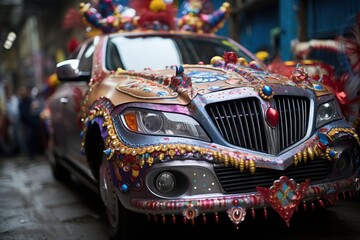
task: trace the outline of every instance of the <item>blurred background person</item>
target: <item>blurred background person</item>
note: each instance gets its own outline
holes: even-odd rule
[[[17,154],[21,152],[21,133],[19,129],[20,125],[19,102],[18,96],[15,93],[13,86],[5,80],[2,79],[0,89],[1,89],[0,93],[1,97],[0,102],[0,121],[1,130],[0,139],[0,153],[7,155],[12,155]]]
[[[21,87],[19,90],[19,95],[20,99],[19,104],[20,117],[22,125],[24,136],[25,147],[25,151],[29,160],[34,159],[38,151],[39,137],[38,137],[42,130],[41,129],[40,113],[42,107],[40,101],[34,98],[29,87]]]
[[[7,152],[10,154],[16,154],[20,152],[21,150],[21,142],[20,144],[21,137],[21,133],[19,129],[20,125],[19,101],[18,97],[14,91],[12,85],[8,84],[6,86],[5,84],[6,106],[7,129],[7,142],[8,148]]]

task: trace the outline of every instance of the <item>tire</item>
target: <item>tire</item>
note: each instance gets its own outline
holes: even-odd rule
[[[60,161],[59,158],[60,158],[55,152],[48,150],[47,152],[46,150],[46,155],[49,160],[53,176],[57,181],[66,183],[70,181],[71,177],[71,175],[70,171],[63,166],[59,161]]]
[[[110,239],[115,240],[128,239],[132,230],[130,229],[133,216],[131,212],[123,207],[119,200],[114,187],[109,167],[109,163],[104,156],[102,160],[99,171],[99,188],[101,199],[103,203],[105,211],[105,216],[107,220],[108,224],[108,230]]]

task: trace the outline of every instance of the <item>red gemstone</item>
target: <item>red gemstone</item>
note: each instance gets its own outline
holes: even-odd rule
[[[326,147],[323,143],[319,142],[318,143],[317,145],[321,150],[326,151]]]
[[[279,122],[279,112],[275,109],[270,107],[270,108],[267,109],[266,114],[266,118],[268,123],[271,127],[275,128]]]

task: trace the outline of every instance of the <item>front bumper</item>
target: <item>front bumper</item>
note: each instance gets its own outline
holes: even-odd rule
[[[191,221],[200,215],[203,217],[207,214],[214,214],[216,218],[218,213],[226,212],[232,222],[238,224],[245,219],[247,211],[251,211],[253,217],[254,211],[261,208],[266,216],[267,207],[273,208],[284,220],[288,225],[292,215],[301,205],[305,210],[309,207],[313,208],[317,206],[323,208],[328,205],[332,205],[337,202],[339,195],[345,197],[352,197],[359,192],[360,186],[360,178],[351,177],[347,179],[309,186],[309,182],[295,183],[294,180],[283,177],[273,183],[275,184],[269,188],[259,188],[256,193],[234,195],[228,196],[187,199],[165,200],[152,200],[136,198],[131,200],[131,205],[141,212],[153,215],[158,215],[163,216],[168,215],[172,216],[177,215],[181,215],[186,219]]]

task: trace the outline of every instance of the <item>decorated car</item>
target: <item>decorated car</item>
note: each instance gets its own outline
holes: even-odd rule
[[[89,183],[99,192],[106,209],[111,239],[127,236],[132,215],[146,215],[151,219],[159,219],[176,223],[204,221],[209,217],[218,220],[220,213],[228,216],[229,222],[238,227],[245,219],[255,217],[257,213],[267,214],[268,209],[274,209],[289,226],[293,214],[299,209],[326,207],[335,203],[339,196],[353,196],[359,189],[359,137],[350,122],[344,117],[334,94],[320,82],[311,78],[303,68],[299,68],[289,77],[267,71],[265,66],[240,44],[226,37],[217,36],[215,32],[230,13],[230,5],[226,2],[218,9],[203,11],[203,1],[189,1],[182,16],[175,18],[164,17],[173,12],[172,4],[161,1],[143,1],[146,7],[133,6],[134,10],[106,1],[99,1],[98,5],[81,4],[80,8],[83,18],[92,30],[91,35],[73,54],[71,58],[57,65],[57,75],[60,83],[48,102],[48,120],[50,139],[47,151],[55,178],[59,180],[67,180],[72,172]]]

